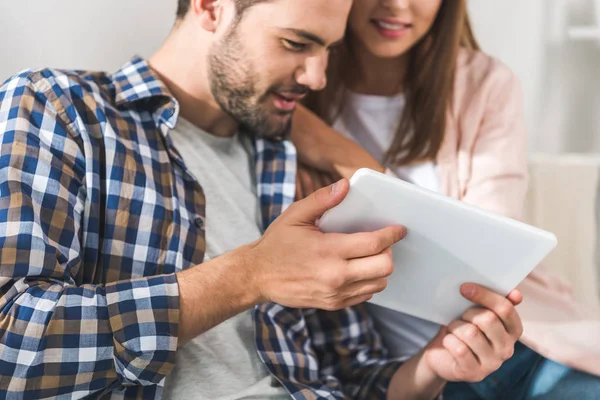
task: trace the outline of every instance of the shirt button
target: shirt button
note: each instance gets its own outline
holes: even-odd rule
[[[195,226],[200,229],[204,226],[204,223],[202,219],[198,217],[194,221]]]

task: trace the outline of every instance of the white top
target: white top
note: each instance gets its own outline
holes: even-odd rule
[[[405,103],[405,98],[402,94],[391,97],[355,94],[351,93],[347,99],[345,107],[333,126],[337,131],[361,144],[375,159],[382,163],[386,152],[391,145],[396,134]],[[392,167],[392,171],[400,178],[424,188],[434,191],[439,192],[441,186],[436,164],[429,162],[410,166]]]
[[[405,103],[405,96],[399,95],[390,97],[369,95],[349,94],[346,104],[340,115],[333,125],[334,129],[357,142],[371,154],[377,161],[382,162],[386,151],[391,145],[399,124]],[[403,356],[415,354],[433,338],[439,329],[440,325],[373,304],[367,303],[370,314],[384,342],[393,356]],[[434,162],[428,162],[411,166],[394,167],[390,168],[399,178],[427,189],[439,192],[441,187],[437,166]]]

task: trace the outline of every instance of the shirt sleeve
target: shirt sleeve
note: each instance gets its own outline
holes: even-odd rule
[[[500,214],[520,220],[522,220],[528,183],[527,136],[525,126],[524,110],[521,86],[519,81],[512,71],[503,66],[498,68],[489,80],[489,94],[486,100],[483,116],[472,151],[471,175],[467,185],[463,201]]]
[[[312,341],[313,347],[319,361],[319,368],[322,380],[330,386],[335,385],[343,393],[346,398],[357,399],[386,399],[388,389],[392,377],[406,359],[390,359],[375,329],[364,305],[360,305],[332,312],[320,310],[311,310],[305,314],[307,325]]]
[[[81,148],[73,136],[74,125],[67,120],[64,113],[56,112],[54,89],[42,90],[26,73],[7,81],[0,89],[0,374],[0,397],[20,396],[42,398],[75,393],[79,396],[130,386],[159,384],[173,367],[177,342],[179,315],[178,285],[174,274],[101,284],[81,284],[98,266],[84,262],[83,236],[95,234],[87,230],[85,217],[86,209],[95,200],[87,198],[85,164]]]

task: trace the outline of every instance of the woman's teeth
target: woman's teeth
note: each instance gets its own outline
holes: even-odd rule
[[[376,21],[377,25],[382,28],[384,29],[391,30],[401,30],[407,27],[405,26],[407,25],[400,24],[396,24],[388,23],[380,21]]]

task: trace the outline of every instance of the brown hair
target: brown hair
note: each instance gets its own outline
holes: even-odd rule
[[[406,102],[396,135],[385,157],[385,164],[405,165],[415,161],[435,158],[442,144],[447,121],[447,110],[451,106],[458,53],[461,47],[476,50],[480,50],[472,30],[466,7],[466,0],[443,0],[435,20],[430,30],[408,53],[408,65],[403,85]],[[346,90],[344,86],[349,76],[349,66],[358,64],[350,62],[353,55],[347,39],[345,44],[331,53],[328,71],[328,85],[323,91],[311,94],[307,99],[306,105],[327,122],[331,124],[343,109]]]
[[[256,4],[268,0],[234,0],[235,5],[238,19],[241,18],[242,15],[247,9]],[[183,18],[188,13],[191,4],[191,0],[178,0],[178,4],[176,14],[178,20]]]

